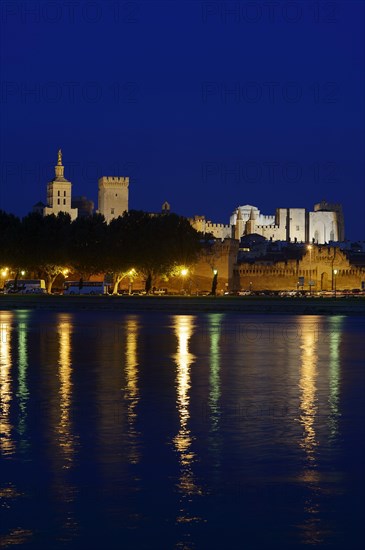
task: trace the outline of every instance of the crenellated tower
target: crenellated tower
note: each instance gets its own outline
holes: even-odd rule
[[[107,222],[108,224],[113,219],[123,215],[124,211],[128,211],[129,177],[117,177],[103,176],[98,181],[98,212],[102,214]]]

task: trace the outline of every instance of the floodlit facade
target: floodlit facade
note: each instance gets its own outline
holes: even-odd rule
[[[239,229],[234,237],[240,239],[243,235],[258,234],[269,240],[277,241],[276,240],[292,242],[309,242],[317,244],[324,244],[330,242],[335,242],[344,240],[344,225],[341,205],[335,204],[330,204],[323,200],[321,203],[316,204],[313,211],[309,212],[303,208],[277,208],[275,215],[263,215],[257,207],[250,205],[239,206],[231,215],[230,222],[231,226],[239,226]]]
[[[43,209],[43,214],[44,216],[52,214],[56,215],[61,212],[69,214],[72,220],[76,220],[78,213],[78,209],[71,206],[72,194],[72,184],[64,176],[64,167],[62,163],[62,151],[58,150],[58,161],[55,167],[55,177],[47,186],[47,204]]]
[[[331,204],[324,201],[315,205],[313,213],[303,208],[277,208],[275,215],[263,215],[256,206],[246,205],[237,207],[231,215],[229,224],[212,223],[203,216],[196,216],[189,221],[195,229],[203,233],[211,233],[215,238],[223,240],[229,238],[240,240],[242,236],[254,234],[260,235],[271,241],[280,241],[322,244],[344,240],[344,224],[341,204]]]
[[[129,177],[109,177],[103,176],[98,181],[98,212],[103,215],[108,224],[113,219],[123,215],[123,213],[128,211],[129,191]]]

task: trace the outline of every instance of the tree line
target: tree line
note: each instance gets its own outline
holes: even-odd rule
[[[129,211],[107,224],[100,213],[87,218],[78,218],[71,222],[70,216],[65,213],[46,216],[36,213],[30,213],[22,219],[0,210],[0,268],[6,266],[16,273],[22,270],[35,273],[46,281],[47,292],[51,292],[54,281],[67,268],[87,280],[92,274],[109,273],[113,281],[113,292],[117,292],[119,283],[132,268],[145,278],[147,293],[150,289],[156,277],[170,274],[180,265],[188,266],[196,261],[202,246],[202,236],[194,229],[186,218],[173,214],[152,215],[142,211]]]

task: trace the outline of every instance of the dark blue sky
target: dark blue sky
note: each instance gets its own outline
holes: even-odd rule
[[[213,221],[228,223],[232,209],[241,204],[254,204],[265,214],[273,214],[276,207],[308,207],[322,199],[343,204],[347,239],[365,239],[364,128],[364,2],[255,1],[251,2],[150,1],[118,2],[104,0],[71,2],[56,1],[20,2],[3,0],[0,5],[1,31],[1,157],[0,208],[24,216],[39,199],[45,201],[47,181],[52,178],[59,146],[63,149],[65,174],[73,183],[73,195],[85,195],[97,201],[97,178],[103,175],[130,176],[130,208],[158,211],[164,200],[170,201],[173,210],[184,215],[204,214]]]

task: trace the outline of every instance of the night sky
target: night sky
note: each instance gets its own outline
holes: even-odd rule
[[[2,1],[0,5],[1,35],[1,149],[0,208],[23,217],[38,200],[46,201],[46,184],[53,177],[58,148],[62,148],[66,177],[73,182],[73,195],[85,195],[97,202],[97,179],[103,175],[130,176],[130,208],[157,211],[166,199],[174,212],[184,215],[204,214],[214,222],[228,223],[232,210],[239,205],[253,204],[264,214],[274,214],[277,207],[303,207],[310,209],[322,199],[343,204],[347,240],[365,239],[364,130],[364,2],[258,1],[247,2],[153,1],[122,2],[106,1]]]

